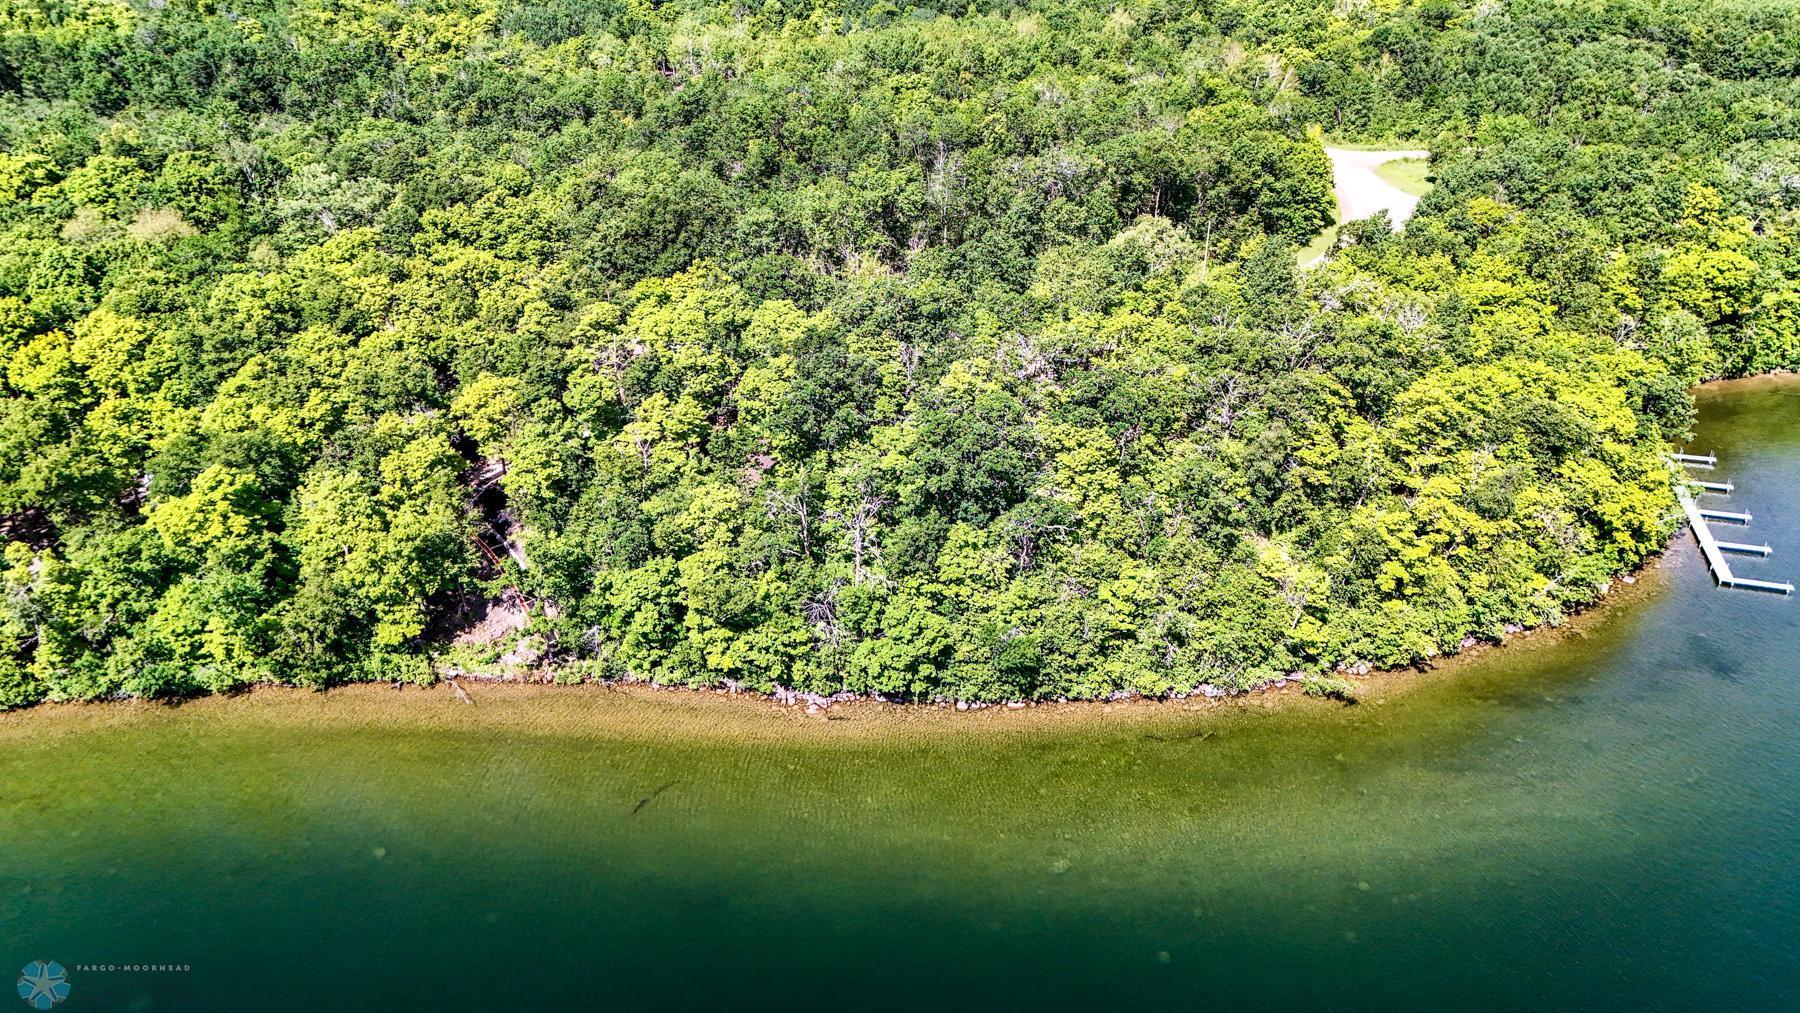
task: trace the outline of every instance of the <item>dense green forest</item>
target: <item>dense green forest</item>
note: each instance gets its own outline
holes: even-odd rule
[[[1667,543],[1672,497],[1660,452],[1687,431],[1694,381],[1800,365],[1800,7],[1788,0],[1191,0],[980,2],[945,10],[875,1],[560,0],[0,0],[0,535],[7,540],[0,624],[0,703],[226,690],[260,681],[430,680],[450,669],[972,700],[1179,694],[1358,664],[1400,665],[1562,617]],[[1351,223],[1322,267],[1298,271],[1294,254],[1335,212],[1322,138],[1429,146],[1436,185],[1404,232]]]

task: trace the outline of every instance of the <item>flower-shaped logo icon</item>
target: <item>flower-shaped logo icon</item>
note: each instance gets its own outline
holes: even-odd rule
[[[19,996],[35,1009],[46,1010],[66,999],[71,991],[64,967],[53,961],[36,960],[23,967],[17,988]]]

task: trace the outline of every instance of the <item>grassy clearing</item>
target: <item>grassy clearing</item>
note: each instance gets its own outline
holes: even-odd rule
[[[1398,159],[1378,165],[1374,170],[1379,178],[1406,193],[1415,196],[1424,196],[1432,187],[1429,177],[1430,167],[1426,159]]]
[[[1336,239],[1339,229],[1338,224],[1334,224],[1323,231],[1298,252],[1298,262],[1301,267],[1310,266],[1324,257],[1331,249]]]

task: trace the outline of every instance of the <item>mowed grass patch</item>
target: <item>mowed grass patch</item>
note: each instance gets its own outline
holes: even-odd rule
[[[1408,159],[1391,160],[1375,167],[1377,177],[1408,194],[1422,197],[1431,190],[1433,185],[1429,180],[1430,168],[1428,159]]]
[[[1297,258],[1299,266],[1308,267],[1320,261],[1332,248],[1338,235],[1339,225],[1333,224],[1318,235],[1299,251]]]

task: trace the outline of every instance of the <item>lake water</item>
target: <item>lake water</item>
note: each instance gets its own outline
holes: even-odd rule
[[[696,695],[472,687],[474,707],[437,690],[266,693],[186,704],[45,708],[0,719],[0,966],[46,957],[70,966],[70,1009],[173,1010],[1008,1007],[1074,1009],[1148,1007],[1794,1009],[1800,987],[1800,600],[1715,589],[1685,534],[1664,564],[1597,614],[1436,673],[1372,681],[1355,708],[1305,700],[1184,710],[1175,705],[964,714],[839,707],[828,720],[756,702]],[[1715,449],[1774,558],[1742,563],[1743,572],[1800,579],[1800,385],[1763,382],[1705,393],[1697,449]],[[83,968],[183,964],[178,972]]]

